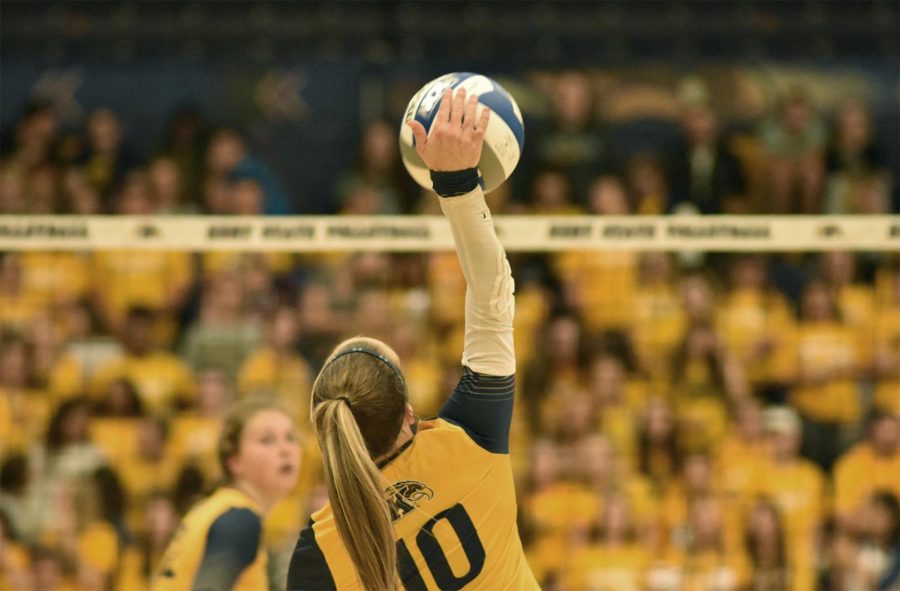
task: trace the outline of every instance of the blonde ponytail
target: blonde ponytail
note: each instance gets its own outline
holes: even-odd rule
[[[339,535],[351,558],[362,586],[367,591],[395,591],[399,578],[396,563],[396,551],[393,527],[388,505],[384,497],[382,475],[373,460],[347,399],[335,398],[322,401],[314,406],[312,419],[322,454],[329,497]]]

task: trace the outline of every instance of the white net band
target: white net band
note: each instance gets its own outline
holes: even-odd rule
[[[448,223],[440,216],[306,216],[260,217],[161,216],[147,217],[118,216],[0,216],[0,251],[48,250],[93,250],[116,249],[216,251],[220,250],[313,252],[328,251],[421,251],[452,250],[453,244]],[[900,251],[900,215],[872,216],[651,216],[607,217],[585,216],[495,216],[495,223],[500,239],[507,251],[618,250],[641,251],[761,251],[772,252],[845,250],[854,251]]]

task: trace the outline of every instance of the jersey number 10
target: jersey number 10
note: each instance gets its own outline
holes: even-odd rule
[[[416,536],[416,545],[424,557],[427,565],[439,589],[449,591],[459,590],[478,576],[483,569],[485,558],[485,551],[471,518],[461,504],[457,504],[438,514],[421,528]],[[433,533],[434,526],[442,520],[447,520],[459,540],[469,564],[469,572],[457,577],[452,571],[448,559]],[[398,567],[405,591],[429,591],[411,556],[404,540],[397,540]]]

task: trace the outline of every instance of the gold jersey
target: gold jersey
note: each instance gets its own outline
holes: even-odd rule
[[[398,590],[432,590],[484,589],[493,591],[539,589],[527,564],[516,525],[516,502],[512,468],[508,451],[508,434],[515,378],[485,376],[467,370],[459,386],[436,419],[420,422],[416,436],[381,466],[387,485],[385,494],[394,518],[400,583]],[[288,591],[361,589],[356,570],[338,534],[330,504],[314,514],[302,533],[289,568]]]
[[[207,590],[258,591],[268,589],[267,556],[262,544],[262,523],[258,506],[244,493],[234,488],[223,487],[193,507],[187,514],[166,551],[159,569],[155,574],[151,587],[152,591],[166,591]]]

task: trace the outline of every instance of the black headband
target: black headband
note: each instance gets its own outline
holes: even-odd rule
[[[406,395],[406,385],[403,375],[395,365],[385,356],[375,351],[359,347],[353,347],[338,354],[327,363],[323,367],[321,371],[323,371],[338,359],[344,356],[354,353],[362,353],[374,357],[389,367],[394,374],[398,377],[403,385],[404,393]]]
[[[368,349],[357,347],[353,347],[342,352],[337,355],[327,363],[325,367],[333,363],[338,359],[352,353],[363,353],[375,357],[387,365],[393,370],[396,371],[393,365],[384,355]]]

